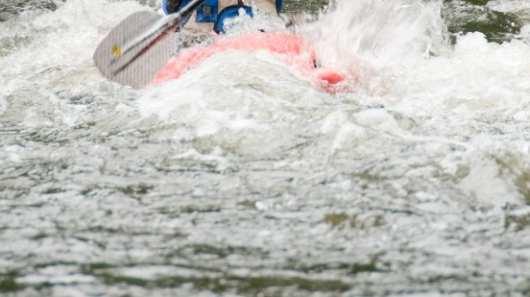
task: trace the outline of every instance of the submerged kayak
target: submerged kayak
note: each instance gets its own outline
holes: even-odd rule
[[[338,71],[324,68],[318,66],[315,50],[301,37],[291,33],[283,32],[268,33],[262,32],[257,33],[248,33],[236,36],[219,36],[212,44],[205,46],[197,46],[183,50],[176,56],[170,59],[162,69],[158,71],[151,84],[159,84],[171,80],[177,79],[189,70],[199,66],[202,62],[216,54],[228,51],[241,51],[249,53],[261,51],[266,51],[273,55],[277,56],[280,60],[291,66],[292,71],[311,82],[315,87],[328,92],[336,92],[344,89],[344,87],[352,78],[347,79],[345,75]]]

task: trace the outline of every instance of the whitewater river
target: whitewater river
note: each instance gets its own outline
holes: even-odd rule
[[[137,2],[101,0],[56,1],[56,8],[27,9],[20,13],[4,12],[0,28],[0,296],[264,296],[530,296],[530,24],[530,3],[525,0],[491,0],[487,7],[498,12],[513,12],[524,22],[505,44],[488,42],[482,32],[448,37],[440,1],[427,2],[398,0],[339,0],[334,10],[321,15],[317,21],[296,26],[298,31],[312,41],[322,65],[357,76],[344,93],[329,94],[318,89],[283,62],[264,52],[253,54],[227,52],[211,58],[176,81],[138,91],[105,80],[93,65],[92,54],[99,42],[118,21],[137,10],[152,9]]]

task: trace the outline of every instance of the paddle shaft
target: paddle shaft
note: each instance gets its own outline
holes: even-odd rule
[[[193,0],[178,12],[164,17],[151,26],[147,31],[130,41],[126,43],[123,47],[119,48],[119,52],[114,58],[112,62],[116,62],[120,57],[126,54],[139,45],[156,35],[163,35],[166,31],[170,30],[179,24],[179,21],[191,11],[204,2],[206,0]]]

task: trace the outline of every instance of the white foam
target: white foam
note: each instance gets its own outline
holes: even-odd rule
[[[441,109],[447,109],[470,114],[478,110],[487,109],[508,108],[516,110],[523,104],[528,103],[529,99],[527,95],[530,91],[530,74],[527,70],[530,66],[530,62],[527,58],[530,54],[530,47],[526,44],[516,40],[501,45],[486,42],[484,35],[480,33],[470,33],[459,38],[455,47],[454,52],[427,60],[419,59],[408,67],[403,67],[395,85],[396,89],[407,102],[403,102],[404,106],[410,103],[422,104]],[[442,111],[431,108],[430,112]]]
[[[394,135],[410,141],[425,143],[425,149],[435,151],[437,146],[427,144],[435,143],[456,145],[470,154],[464,163],[471,169],[460,185],[463,189],[485,203],[503,204],[522,200],[511,176],[497,174],[501,170],[491,157],[518,152],[524,140],[513,134],[511,145],[492,135],[484,136],[488,141],[461,142],[461,138],[474,137],[475,127],[487,118],[492,121],[489,127],[511,126],[513,120],[520,121],[527,116],[521,109],[530,106],[530,47],[528,43],[528,24],[523,29],[520,38],[503,44],[488,43],[482,33],[471,33],[458,37],[455,47],[445,42],[440,2],[422,3],[403,0],[398,1],[361,0],[337,2],[337,9],[325,15],[317,22],[306,26],[304,33],[315,41],[321,63],[362,73],[362,84],[369,92],[352,95],[362,102],[385,104],[394,110],[414,118],[425,117],[429,119],[430,135],[415,135],[400,130],[390,117],[380,117],[387,113],[383,110],[368,110],[357,115],[357,121],[381,132],[390,132]],[[503,6],[508,10],[516,7]],[[343,124],[347,127],[348,121],[344,120]],[[489,187],[481,187],[487,182]]]
[[[410,63],[410,59],[428,55],[429,51],[438,49],[442,42],[442,24],[440,14],[440,4],[436,2],[426,3],[415,1],[403,1],[358,0],[360,1],[339,1],[334,10],[323,16],[315,23],[307,26],[304,31],[316,44],[320,60],[324,65],[343,68],[358,67],[361,62],[373,67],[388,67],[389,65]]]
[[[289,81],[295,84],[297,80],[287,71],[287,66],[268,60],[272,57],[235,52],[226,52],[212,57],[186,73],[182,77],[148,89],[142,92],[142,96],[138,102],[139,110],[144,117],[155,115],[161,119],[173,122],[175,121],[193,126],[198,136],[212,135],[223,129],[228,129],[234,131],[250,130],[259,131],[268,129],[267,121],[259,114],[272,112],[277,105],[282,102],[285,91],[273,86]],[[238,90],[237,85],[248,85],[245,92]],[[303,92],[311,92],[310,86],[302,86]],[[273,77],[282,78],[276,81],[265,81]],[[253,89],[253,85],[257,88],[263,88],[264,93]],[[258,105],[262,109],[256,109]]]
[[[508,203],[514,204],[525,199],[518,192],[514,184],[507,182],[501,174],[499,167],[492,159],[479,155],[478,157],[470,155],[471,164],[469,174],[460,182],[459,186],[468,193],[475,199],[486,205],[491,204],[501,207]]]
[[[441,1],[423,2],[404,0],[387,1],[379,0],[344,0],[337,3],[336,9],[325,14],[317,22],[298,27],[316,47],[321,63],[325,66],[361,74],[360,88],[349,94],[333,96],[317,91],[306,81],[295,76],[286,65],[266,54],[223,53],[209,59],[177,80],[159,86],[136,92],[119,88],[107,90],[105,94],[109,101],[125,100],[132,95],[133,107],[143,118],[155,117],[158,122],[175,124],[174,139],[189,139],[230,134],[225,142],[233,142],[236,136],[248,140],[246,150],[259,154],[272,147],[288,146],[296,133],[309,133],[309,138],[332,150],[345,150],[346,155],[358,155],[356,144],[385,133],[412,143],[425,144],[424,150],[433,154],[448,146],[457,146],[460,152],[447,151],[446,168],[459,168],[458,153],[475,152],[483,157],[463,162],[470,166],[470,174],[461,185],[467,189],[477,187],[478,180],[491,181],[506,195],[512,195],[513,181],[510,177],[496,177],[488,153],[523,151],[525,139],[514,131],[527,129],[525,108],[530,107],[530,46],[525,42],[530,34],[527,24],[518,39],[502,44],[488,43],[482,33],[471,33],[459,37],[454,48],[444,40],[444,28],[440,13]],[[85,110],[71,108],[50,90],[60,84],[66,89],[98,95],[98,90],[93,90],[94,82],[105,82],[92,63],[92,54],[98,43],[116,23],[131,13],[145,8],[133,1],[71,0],[63,4],[57,11],[21,20],[11,30],[30,37],[28,44],[0,59],[0,77],[3,83],[0,93],[0,113],[8,109],[7,96],[19,95],[34,104],[19,115],[28,127],[51,124],[59,117],[66,125],[74,125]],[[417,123],[417,129],[402,129],[392,113],[399,113]],[[319,118],[315,135],[305,131],[298,124],[312,118]],[[479,130],[490,141],[484,146],[470,140]],[[382,104],[386,109],[365,109],[362,104]],[[319,139],[318,133],[331,134],[331,144]],[[507,135],[503,137],[481,129],[498,129]],[[342,111],[346,109],[361,108],[350,114]],[[299,162],[318,162],[309,158]],[[39,99],[28,99],[31,93]],[[11,34],[0,28],[3,35]]]
[[[0,60],[2,64],[13,63],[15,67],[12,71],[19,71],[31,64],[36,70],[51,66],[64,65],[73,66],[91,62],[92,55],[99,40],[103,38],[113,26],[122,19],[133,12],[143,8],[135,2],[109,2],[102,0],[72,0],[59,7],[56,11],[25,20],[21,20],[24,24],[21,29],[29,27],[34,36],[32,36],[34,41],[4,59]]]
[[[523,40],[524,40],[528,43],[530,43],[530,25],[526,24],[528,25],[524,25],[521,29],[521,33],[520,34]]]
[[[7,106],[8,106],[7,102],[3,96],[0,96],[0,115],[6,111],[7,110]]]
[[[503,12],[516,12],[530,9],[530,2],[525,0],[495,0],[487,2],[487,6],[492,9]]]

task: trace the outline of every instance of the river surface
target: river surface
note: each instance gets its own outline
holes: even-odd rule
[[[530,31],[527,0],[495,0],[487,4],[491,9],[518,14],[525,23],[509,42],[489,43],[483,33],[462,34],[448,38],[441,15],[442,1],[342,0],[312,23],[299,24],[296,29],[315,45],[322,65],[357,75],[345,93],[329,94],[318,89],[278,59],[266,53],[225,52],[211,58],[176,81],[138,91],[105,80],[93,65],[92,54],[99,42],[118,21],[137,10],[152,9],[132,1],[72,0],[55,2],[57,9],[37,8],[3,17],[0,33],[0,296],[517,296],[530,296]]]

